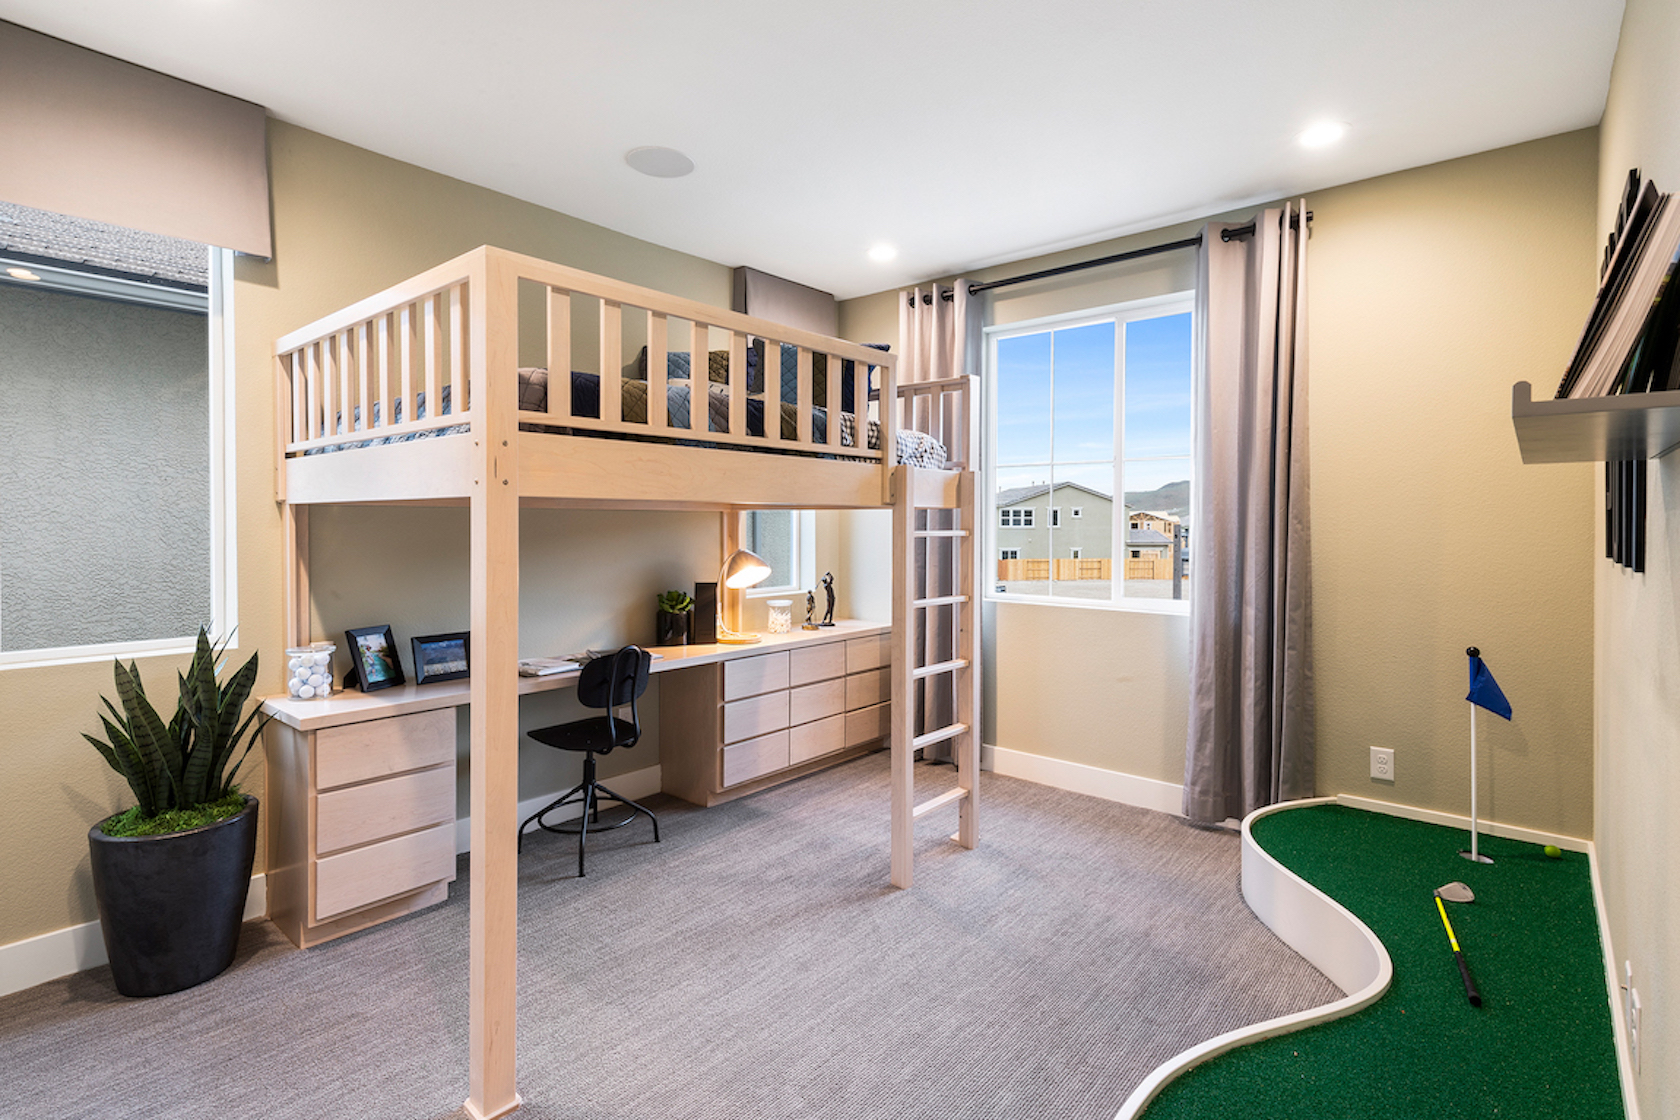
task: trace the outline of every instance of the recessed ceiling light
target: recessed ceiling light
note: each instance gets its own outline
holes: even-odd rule
[[[867,255],[870,260],[879,263],[891,262],[897,255],[897,249],[890,244],[880,243],[869,249]]]
[[[632,168],[651,177],[670,178],[682,177],[692,172],[695,166],[692,160],[684,154],[672,148],[656,146],[645,146],[632,149],[625,156],[625,162]]]
[[[1333,144],[1342,139],[1347,130],[1347,124],[1336,121],[1322,121],[1309,127],[1300,134],[1298,139],[1302,146],[1310,148],[1321,148]]]
[[[17,280],[30,281],[39,281],[41,278],[36,274],[26,268],[16,267],[10,267],[6,269],[8,275]]]

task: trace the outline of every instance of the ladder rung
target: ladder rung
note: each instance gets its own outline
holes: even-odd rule
[[[954,738],[968,731],[968,725],[961,723],[955,723],[944,728],[913,738],[911,744],[911,750],[920,750],[927,746]]]
[[[969,601],[969,595],[954,595],[940,597],[912,600],[912,608],[924,608],[944,605],[965,603]]]
[[[913,679],[918,679],[950,672],[967,667],[970,663],[965,659],[955,659],[949,661],[918,667],[913,670]]]
[[[933,811],[953,802],[959,801],[968,796],[969,791],[962,788],[954,788],[914,807],[912,814],[913,818],[918,818],[929,812]]]
[[[913,536],[917,538],[960,538],[969,536],[969,532],[964,529],[939,529],[935,530],[913,530]]]

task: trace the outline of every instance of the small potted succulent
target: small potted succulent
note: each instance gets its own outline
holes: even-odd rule
[[[672,590],[661,593],[657,598],[658,607],[655,644],[660,646],[683,645],[687,644],[694,603],[692,595],[679,590]]]
[[[89,832],[92,879],[116,990],[127,996],[159,996],[203,983],[226,969],[235,957],[254,857],[258,801],[237,789],[233,781],[266,722],[255,710],[240,720],[258,674],[255,653],[223,684],[216,675],[225,646],[215,647],[201,628],[191,665],[178,678],[178,698],[172,718],[166,724],[146,695],[136,664],[115,663],[114,674],[120,708],[104,698],[104,739],[83,735],[128,782],[138,804],[97,823]]]

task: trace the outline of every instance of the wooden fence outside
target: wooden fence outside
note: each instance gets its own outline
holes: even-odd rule
[[[1054,559],[1019,559],[998,561],[998,581],[1046,581],[1052,578],[1052,564],[1056,582],[1084,580],[1106,580],[1112,578],[1112,560],[1107,558]]]

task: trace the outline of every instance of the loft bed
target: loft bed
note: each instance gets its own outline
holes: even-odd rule
[[[531,507],[718,510],[729,542],[743,511],[771,508],[891,508],[894,512],[891,757],[891,882],[911,886],[914,819],[949,804],[958,805],[957,843],[975,847],[979,702],[975,458],[978,446],[978,390],[969,376],[900,385],[891,352],[781,325],[491,247],[481,247],[286,335],[276,342],[276,484],[284,535],[286,644],[305,645],[310,635],[308,513],[314,504],[462,504],[471,508],[471,875],[469,1115],[486,1119],[515,1111],[513,1028],[516,903],[519,510]],[[957,768],[956,786],[918,805],[913,802],[914,752],[948,742]],[[705,366],[706,408],[690,405]]]

